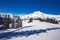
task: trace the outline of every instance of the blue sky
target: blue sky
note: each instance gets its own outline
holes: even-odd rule
[[[6,13],[19,14],[26,13],[24,14],[28,13],[27,14],[31,13],[35,11],[39,11],[49,14],[58,14],[56,15],[60,14],[60,0],[0,0],[0,13],[3,12],[1,13]]]

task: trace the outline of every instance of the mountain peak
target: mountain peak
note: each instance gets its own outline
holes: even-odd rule
[[[37,11],[33,12],[33,14],[44,14],[44,13],[40,11]]]

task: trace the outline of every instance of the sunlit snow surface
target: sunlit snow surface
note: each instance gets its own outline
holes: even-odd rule
[[[23,15],[19,15],[21,19],[25,19],[34,18],[32,19],[36,18],[40,18],[44,19],[48,17],[49,18],[55,18],[58,22],[60,19],[60,15],[59,15],[47,14],[40,11],[35,11],[32,13]]]
[[[24,20],[23,23],[23,28],[11,29],[4,30],[0,30],[0,40],[60,40],[60,24],[55,24],[43,22],[41,22],[38,20],[33,20],[33,22],[29,23],[28,24],[28,20]]]

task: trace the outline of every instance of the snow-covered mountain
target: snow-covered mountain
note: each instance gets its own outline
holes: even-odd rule
[[[30,14],[20,15],[20,18],[23,19],[35,18],[42,18],[43,19],[49,17],[49,18],[53,18],[53,17],[57,19],[58,20],[60,20],[60,15],[58,15],[48,14],[38,11],[36,11]]]
[[[10,19],[11,18],[15,17],[14,18],[17,16],[18,16],[22,19],[27,19],[34,18],[32,19],[37,18],[42,18],[43,19],[48,17],[49,18],[54,18],[59,21],[60,19],[60,15],[59,15],[47,14],[40,11],[36,11],[34,12],[29,14],[21,15],[23,14],[18,15],[14,15],[11,13],[0,13],[1,17],[4,17],[4,15],[10,15]]]

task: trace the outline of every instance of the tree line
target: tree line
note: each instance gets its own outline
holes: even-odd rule
[[[58,22],[54,17],[50,18],[48,17],[44,19],[40,18],[35,18],[37,19],[30,18],[29,22],[28,23],[32,22],[34,20],[38,20],[42,22],[42,21],[51,23],[58,24],[60,21],[60,19]]]
[[[19,18],[19,16],[17,17],[16,22],[14,18],[12,19],[10,18],[10,15],[5,15],[4,19],[3,17],[1,17],[1,15],[0,15],[0,25],[4,25],[2,26],[3,29],[9,29],[9,28],[19,28],[19,27],[22,27],[22,20]],[[10,24],[12,24],[10,25]],[[11,27],[10,27],[11,26]]]

